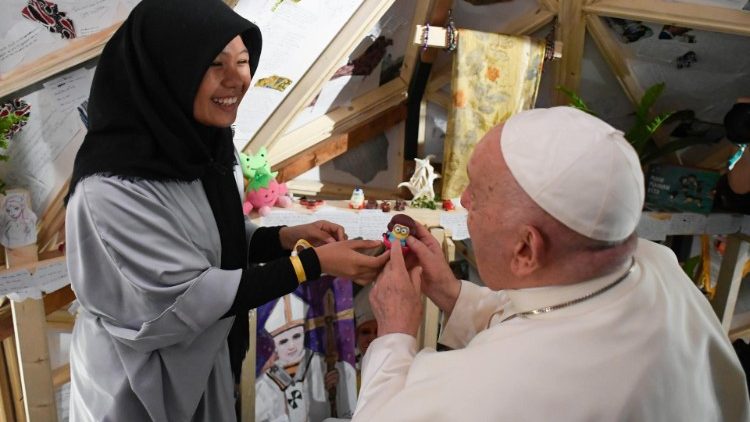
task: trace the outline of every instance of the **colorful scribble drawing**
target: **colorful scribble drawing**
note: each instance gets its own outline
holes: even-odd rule
[[[31,106],[24,101],[19,99],[14,99],[0,105],[0,148],[7,148],[12,137],[21,130],[27,122],[30,115]],[[0,154],[0,160],[7,160],[8,157]]]
[[[278,7],[285,1],[283,0],[277,0],[271,10],[274,12],[278,9]],[[298,3],[302,0],[291,0],[295,3]]]
[[[292,83],[291,79],[281,76],[273,75],[268,77],[260,79],[255,86],[273,89],[282,92]]]
[[[30,20],[43,24],[50,32],[60,34],[63,39],[71,39],[76,37],[75,29],[72,20],[66,17],[66,13],[58,10],[57,4],[43,0],[28,0],[28,4],[21,12],[24,17]]]
[[[367,76],[372,72],[386,55],[387,47],[393,44],[393,40],[380,35],[362,54],[337,70],[331,79],[335,79],[342,76],[352,75]]]

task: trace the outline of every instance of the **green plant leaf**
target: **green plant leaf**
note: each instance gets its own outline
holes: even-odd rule
[[[644,121],[648,120],[648,115],[649,111],[657,99],[661,95],[666,85],[662,82],[654,85],[648,88],[641,99],[636,111],[636,114],[639,120]]]
[[[596,116],[596,115],[587,105],[584,100],[571,90],[563,86],[557,86],[556,88],[567,96],[570,102],[570,106],[572,106],[589,114]]]

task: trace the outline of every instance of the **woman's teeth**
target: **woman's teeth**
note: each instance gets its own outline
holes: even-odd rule
[[[212,101],[217,104],[227,106],[232,105],[236,103],[238,98],[236,97],[226,97],[224,98],[213,98]]]

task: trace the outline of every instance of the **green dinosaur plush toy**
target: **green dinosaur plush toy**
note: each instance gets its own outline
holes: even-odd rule
[[[267,187],[269,181],[275,178],[278,172],[271,172],[271,169],[266,157],[267,152],[265,147],[261,147],[257,154],[251,156],[240,152],[240,163],[244,176],[250,181],[250,185],[260,185],[260,187]]]

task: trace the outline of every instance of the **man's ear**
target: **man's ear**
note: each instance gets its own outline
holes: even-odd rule
[[[541,233],[536,227],[529,225],[522,225],[519,229],[513,249],[513,254],[511,262],[511,270],[513,274],[519,277],[524,277],[530,275],[542,267],[544,261],[545,249],[545,242]]]

